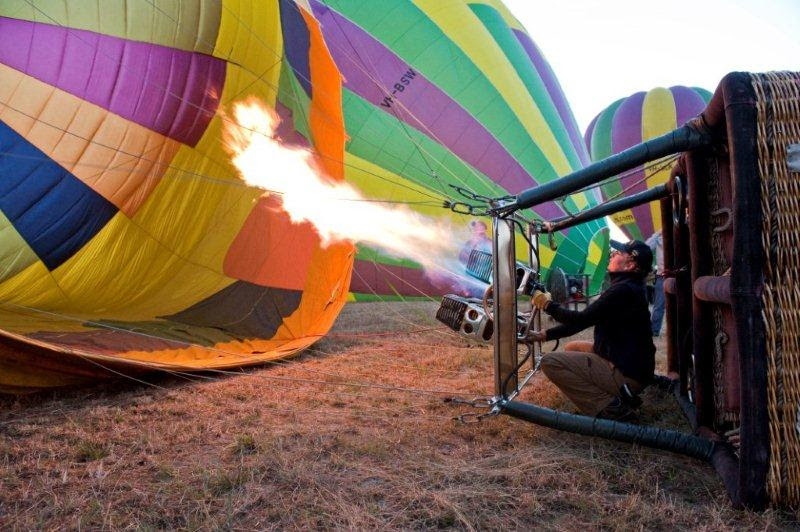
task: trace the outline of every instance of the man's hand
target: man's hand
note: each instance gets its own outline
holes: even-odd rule
[[[530,341],[539,342],[543,342],[547,340],[545,331],[533,331],[529,331],[526,338]]]
[[[550,303],[552,299],[550,292],[544,292],[536,290],[532,298],[532,303],[534,307],[541,310],[545,310]]]

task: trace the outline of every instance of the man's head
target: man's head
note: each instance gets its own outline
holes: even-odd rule
[[[609,246],[612,248],[608,270],[610,272],[639,272],[644,277],[652,270],[653,256],[652,251],[648,245],[641,241],[634,240],[624,243],[612,239]]]

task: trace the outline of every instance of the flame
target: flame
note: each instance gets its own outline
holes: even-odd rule
[[[225,135],[226,145],[235,166],[246,183],[262,189],[269,194],[280,194],[282,206],[294,223],[310,222],[319,235],[323,246],[339,241],[348,241],[378,248],[395,257],[410,259],[422,265],[430,276],[437,277],[448,273],[463,279],[464,269],[457,260],[460,244],[466,239],[464,230],[455,228],[445,220],[430,218],[415,212],[404,206],[389,206],[367,199],[355,188],[347,183],[334,181],[324,174],[313,153],[307,149],[286,146],[274,138],[280,119],[276,113],[257,100],[252,99],[233,105],[234,121],[227,121]]]

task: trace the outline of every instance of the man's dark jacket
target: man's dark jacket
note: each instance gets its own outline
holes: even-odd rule
[[[562,324],[546,330],[548,341],[569,336],[594,325],[594,340],[593,351],[603,358],[613,363],[625,376],[633,379],[644,385],[652,379],[655,365],[655,347],[652,340],[649,309],[645,291],[645,286],[640,274],[627,272],[610,273],[611,286],[582,311],[572,311],[554,303],[548,305],[546,312]]]

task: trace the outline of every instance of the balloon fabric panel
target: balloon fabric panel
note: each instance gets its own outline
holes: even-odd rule
[[[473,3],[470,7],[503,51],[525,86],[532,99],[536,101],[549,130],[553,133],[561,151],[567,158],[571,168],[577,168],[582,164],[577,153],[569,138],[566,129],[562,126],[563,121],[552,102],[550,95],[536,69],[527,68],[531,58],[517,37],[505,23],[499,12],[491,7]]]
[[[17,231],[49,269],[54,269],[65,261],[93,237],[114,215],[117,211],[113,205],[54,162],[50,161],[38,150],[6,125],[0,122],[0,174],[3,178],[0,182],[0,208]]]
[[[4,0],[0,5],[0,16],[8,17],[51,25],[68,27],[73,30],[85,30],[90,32],[192,52],[212,55],[219,28],[223,3],[218,0],[107,0],[38,0],[34,3],[27,0]],[[227,1],[226,5],[229,12],[234,2]]]
[[[0,62],[8,66],[169,137],[190,145],[195,145],[216,112],[225,76],[225,62],[207,56],[82,31],[0,17]],[[53,54],[51,50],[64,50],[59,54]]]
[[[179,148],[179,143],[141,126],[130,122],[99,107],[0,64],[0,75],[6,83],[0,86],[0,119],[48,158],[56,162],[130,217],[134,215],[158,183]]]
[[[456,0],[414,0],[414,4],[418,7],[463,51],[467,54],[479,70],[492,77],[493,84],[523,123],[530,137],[546,156],[554,172],[553,177],[567,174],[571,169],[566,158],[559,148],[554,136],[545,122],[539,109],[513,68],[496,42],[466,3]]]
[[[8,219],[4,213],[0,212],[0,283],[5,280],[16,275],[38,260],[37,256],[31,248],[27,244]]]

